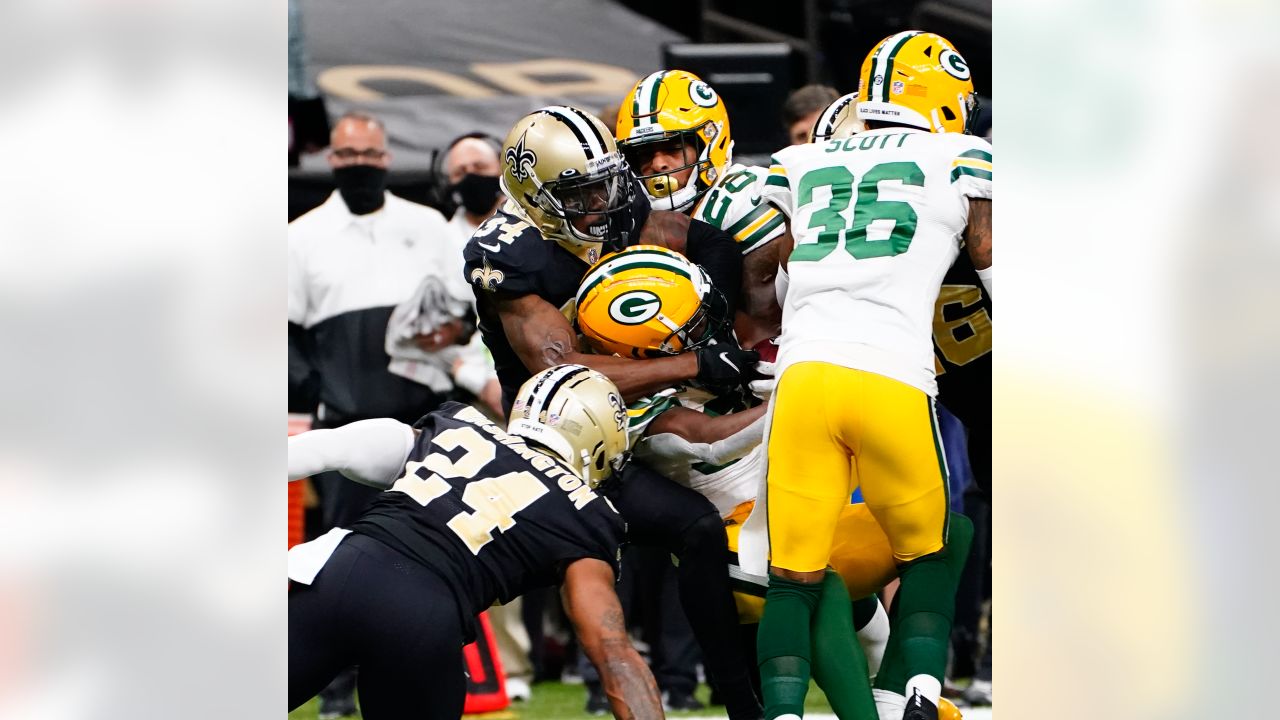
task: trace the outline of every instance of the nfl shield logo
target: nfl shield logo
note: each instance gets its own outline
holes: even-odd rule
[[[904,81],[893,81],[891,87],[891,92],[896,95],[904,93]]]

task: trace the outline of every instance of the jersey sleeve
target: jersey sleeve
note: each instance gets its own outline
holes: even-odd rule
[[[794,199],[791,183],[785,164],[776,155],[771,158],[771,164],[762,186],[758,193],[760,202],[769,204],[778,209],[788,217],[792,216]]]
[[[764,245],[770,240],[785,232],[784,218],[778,210],[760,198],[768,173],[768,169],[737,166],[723,180],[702,197],[692,216],[723,230],[733,237],[744,255]]]
[[[507,214],[501,212],[478,227],[464,248],[464,277],[477,295],[483,292],[501,292],[513,295],[537,294],[539,290],[536,272],[545,260],[546,242],[536,228]]]
[[[679,406],[675,389],[669,389],[639,399],[631,403],[627,409],[628,421],[627,428],[628,444],[632,449],[643,438],[649,426],[657,417],[670,408]]]
[[[959,190],[962,195],[969,198],[992,199],[992,146],[983,139],[970,136],[960,136],[965,142],[959,146],[950,163],[950,181]]]

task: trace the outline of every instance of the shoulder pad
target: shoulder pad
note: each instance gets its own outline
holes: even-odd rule
[[[762,201],[760,194],[769,173],[769,168],[734,165],[716,186],[703,197],[694,211],[693,217],[723,230],[735,238],[744,255],[762,246],[785,231],[784,218],[777,209]]]
[[[544,265],[552,244],[544,239],[536,228],[515,216],[499,211],[496,215],[478,227],[464,248],[465,278],[475,289],[493,292],[501,291],[516,294],[528,294],[536,291],[531,275]]]

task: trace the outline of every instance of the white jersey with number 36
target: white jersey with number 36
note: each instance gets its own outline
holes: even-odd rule
[[[932,332],[934,308],[942,279],[960,251],[971,198],[992,198],[991,144],[974,136],[893,127],[862,132],[849,138],[789,147],[775,154],[761,197],[786,213],[796,245],[789,258],[789,287],[784,303],[777,372],[802,361],[820,361],[880,374],[936,395]]]

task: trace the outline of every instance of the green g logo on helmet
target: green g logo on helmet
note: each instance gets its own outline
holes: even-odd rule
[[[709,108],[713,107],[717,104],[718,98],[714,90],[704,82],[700,81],[696,81],[689,84],[689,94],[692,101],[700,107]]]
[[[939,62],[942,67],[947,73],[960,80],[968,80],[971,76],[970,70],[966,62],[958,53],[953,50],[947,49],[942,52],[939,57]]]
[[[646,290],[636,290],[621,294],[610,303],[608,310],[610,317],[622,325],[640,325],[657,315],[661,307],[661,299],[655,294]]]

